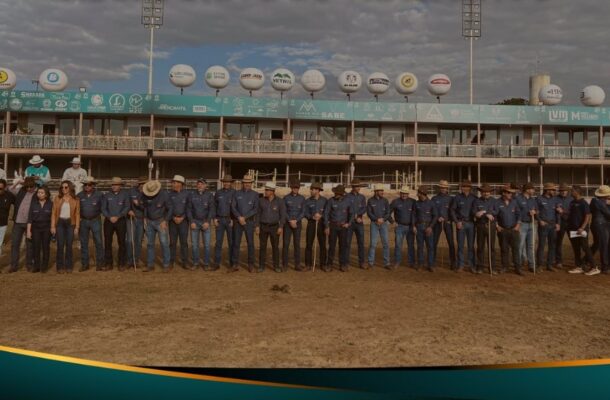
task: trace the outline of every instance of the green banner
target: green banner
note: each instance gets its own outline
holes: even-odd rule
[[[417,121],[425,123],[429,122],[438,123],[465,123],[476,124],[479,119],[479,106],[475,105],[445,104],[417,104]]]
[[[199,96],[187,96],[165,95],[153,95],[151,101],[151,105],[152,112],[156,115],[196,116],[202,116],[219,117],[222,115],[223,103],[223,99],[219,97]]]
[[[289,104],[290,110],[289,114],[291,119],[307,119],[332,120],[351,121],[353,118],[353,112],[352,103],[347,101],[310,100],[290,100]]]
[[[289,115],[288,108],[288,101],[279,99],[269,98],[234,97],[233,97],[223,98],[223,116],[237,116],[265,118],[272,118],[287,119]]]
[[[599,126],[607,120],[607,108],[579,107],[569,107],[559,106],[545,107],[541,107],[542,124],[549,125],[567,125],[590,126]]]
[[[352,102],[354,120],[359,121],[402,122],[414,122],[416,119],[416,111],[415,104],[399,103],[373,102]]]
[[[540,124],[542,121],[540,107],[503,105],[480,105],[479,108],[480,109],[479,118],[481,124],[504,124],[531,125]]]

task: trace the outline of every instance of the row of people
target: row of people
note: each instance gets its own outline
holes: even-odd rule
[[[242,180],[243,188],[236,192],[232,187],[233,179],[228,175],[222,179],[223,187],[214,194],[208,190],[205,179],[197,179],[196,190],[186,191],[184,177],[176,175],[172,181],[172,191],[162,191],[160,182],[141,177],[136,186],[125,191],[121,178],[113,178],[110,192],[103,194],[95,189],[95,178],[85,177],[83,193],[76,194],[72,181],[62,180],[59,194],[51,201],[47,187],[36,189],[36,177],[28,177],[23,181],[16,180],[11,190],[17,195],[12,199],[6,191],[6,181],[0,181],[0,227],[0,236],[4,234],[11,204],[15,204],[12,250],[10,271],[18,270],[19,250],[24,234],[30,239],[26,246],[26,266],[33,271],[48,269],[49,245],[52,236],[57,238],[57,271],[73,271],[72,240],[77,235],[81,243],[81,271],[89,268],[89,236],[93,237],[97,270],[113,269],[113,235],[117,237],[119,270],[139,263],[144,233],[147,238],[146,270],[152,270],[155,258],[155,238],[159,235],[163,270],[168,270],[176,261],[179,242],[181,265],[185,268],[219,269],[225,236],[229,250],[229,270],[238,270],[241,239],[246,236],[249,270],[254,271],[254,234],[259,233],[259,271],[265,267],[267,241],[271,242],[274,270],[281,271],[288,267],[289,247],[293,246],[295,269],[310,269],[317,254],[312,255],[312,249],[318,246],[322,270],[332,269],[335,250],[339,250],[339,269],[347,271],[352,237],[356,235],[359,267],[374,267],[376,246],[381,239],[384,266],[393,269],[402,263],[402,243],[407,242],[408,266],[435,269],[438,244],[443,231],[448,244],[451,268],[460,272],[465,266],[480,274],[486,266],[492,269],[497,239],[501,250],[501,271],[508,270],[510,250],[515,271],[520,274],[524,261],[532,271],[536,264],[549,270],[559,266],[556,260],[565,232],[572,232],[570,239],[575,252],[576,266],[571,272],[608,273],[608,238],[610,234],[610,188],[600,187],[590,205],[583,200],[580,188],[572,187],[572,198],[560,186],[561,196],[555,196],[556,185],[546,184],[542,195],[535,199],[533,185],[526,184],[519,195],[516,185],[506,185],[499,200],[491,196],[492,188],[485,184],[479,187],[480,197],[473,196],[470,181],[462,181],[460,194],[449,196],[447,180],[439,182],[439,193],[430,199],[425,188],[419,188],[416,200],[408,187],[402,187],[398,198],[389,203],[381,186],[374,186],[374,196],[367,200],[360,192],[361,182],[355,178],[347,195],[342,184],[333,188],[334,197],[327,199],[321,196],[322,187],[318,182],[311,185],[311,195],[307,200],[299,193],[300,181],[290,182],[291,193],[281,199],[275,196],[275,184],[267,183],[263,199],[252,188],[252,178],[247,176]],[[307,220],[305,258],[305,268],[301,267],[300,243],[303,219]],[[363,218],[366,214],[370,220],[370,247],[365,259]],[[396,224],[394,260],[390,261],[388,233],[390,224]],[[590,225],[595,235],[592,250],[584,234]],[[212,229],[216,231],[215,255],[212,262],[210,247]],[[602,271],[594,266],[592,255],[599,249]],[[537,256],[534,260],[534,228],[538,226]],[[193,264],[188,263],[188,240],[190,230]],[[282,265],[279,259],[279,239],[283,236]],[[200,260],[200,241],[203,242],[204,256]],[[467,260],[463,256],[464,244],[467,244]],[[454,240],[454,226],[457,233],[457,252]],[[417,264],[415,258],[415,242],[417,242]],[[477,246],[476,259],[474,249],[475,237]],[[546,261],[543,255],[548,245]]]

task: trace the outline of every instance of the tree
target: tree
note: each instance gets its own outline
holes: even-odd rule
[[[510,98],[494,104],[499,105],[528,105],[529,103],[530,102],[526,99],[522,98]]]

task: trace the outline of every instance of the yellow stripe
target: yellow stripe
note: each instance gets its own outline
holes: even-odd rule
[[[94,361],[72,357],[55,355],[51,354],[2,346],[0,346],[0,351],[10,353],[68,363],[95,367],[109,369],[138,373],[171,377],[226,383],[253,385],[272,387],[317,390],[336,390],[338,389],[289,384],[231,378],[218,377],[207,375],[201,375],[189,373],[157,370],[149,368],[129,366],[125,365],[106,362]]]
[[[545,368],[579,367],[590,366],[610,365],[610,359],[592,359],[588,360],[577,360],[550,362],[541,362],[521,363],[509,364],[489,365],[477,367],[471,367],[474,369],[522,369]]]

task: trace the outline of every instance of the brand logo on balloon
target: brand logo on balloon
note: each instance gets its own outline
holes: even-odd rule
[[[8,73],[4,70],[0,70],[0,84],[5,83],[8,79]]]
[[[59,81],[60,78],[58,73],[54,72],[51,72],[47,74],[47,81],[51,83],[55,83]]]
[[[400,80],[400,82],[401,86],[407,89],[409,89],[413,87],[416,83],[416,81],[413,76],[405,74]]]

